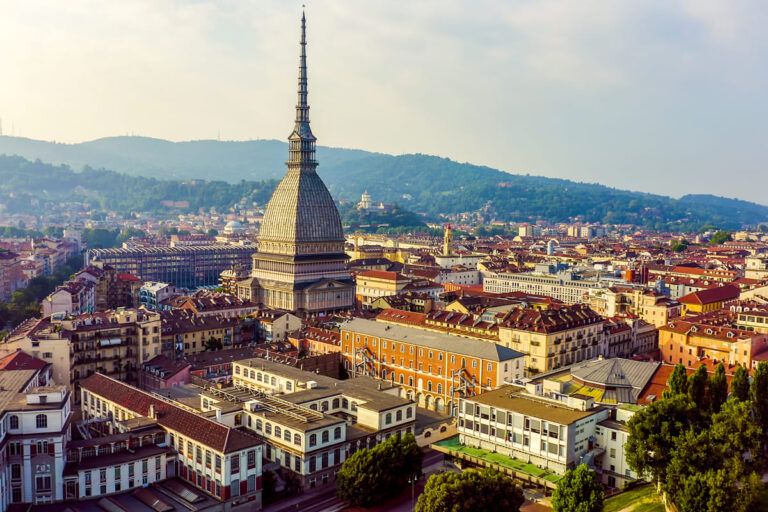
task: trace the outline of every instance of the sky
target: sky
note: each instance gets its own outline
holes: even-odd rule
[[[307,0],[310,117],[319,144],[391,153],[427,153],[515,172],[549,176],[675,196],[691,193],[708,193],[768,203],[768,30],[768,2],[731,0],[497,0]],[[79,142],[107,136],[131,134],[175,140],[285,139],[293,128],[301,3],[287,0],[126,0],[120,1],[0,0],[0,112],[4,133],[60,142]]]

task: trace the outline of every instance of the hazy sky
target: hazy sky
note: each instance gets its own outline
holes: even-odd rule
[[[307,2],[310,94],[313,127],[320,144],[395,153],[423,152],[504,169],[668,194],[711,193],[768,203],[768,29],[768,2],[728,0],[615,0],[513,1],[317,0]],[[120,1],[0,0],[0,114],[5,132],[40,139],[74,142],[129,133],[178,140],[215,138],[220,130],[221,139],[285,139],[293,126],[301,1],[216,1],[124,0]]]

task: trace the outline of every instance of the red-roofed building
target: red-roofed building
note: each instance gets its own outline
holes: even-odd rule
[[[230,426],[204,416],[198,411],[169,400],[165,400],[102,374],[97,373],[81,382],[81,397],[83,419],[106,419],[112,428],[117,429],[117,423],[144,418],[153,420],[166,431],[168,443],[178,454],[176,473],[195,487],[223,502],[243,503],[251,500],[254,509],[261,509],[263,441],[236,426]]]
[[[728,285],[714,287],[691,293],[680,298],[678,301],[683,306],[682,315],[687,316],[692,314],[697,315],[721,309],[726,302],[732,301],[738,299],[741,291],[739,287],[735,285],[730,284]]]

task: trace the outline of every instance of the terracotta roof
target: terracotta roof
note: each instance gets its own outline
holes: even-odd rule
[[[374,279],[391,280],[404,281],[409,279],[401,274],[397,272],[390,271],[372,270],[365,270],[357,273],[357,277],[369,278]]]
[[[734,285],[728,285],[722,286],[696,291],[682,297],[677,300],[684,304],[694,304],[701,305],[738,299],[740,292],[739,287]]]
[[[196,414],[175,404],[157,398],[150,394],[122,382],[101,374],[97,372],[81,382],[81,387],[136,414],[148,417],[151,404],[157,413],[157,420],[160,425],[178,432],[183,435],[215,450],[224,453],[228,453],[238,451],[262,444],[260,440],[241,431]]]
[[[5,356],[0,359],[0,371],[19,370],[39,370],[45,368],[49,363],[34,357],[18,349],[17,351]]]

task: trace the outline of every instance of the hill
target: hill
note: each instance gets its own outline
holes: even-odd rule
[[[658,195],[620,190],[596,184],[526,175],[517,175],[486,167],[421,154],[396,156],[346,149],[318,147],[319,172],[337,200],[356,201],[364,190],[369,190],[376,201],[395,203],[433,219],[443,214],[480,211],[487,220],[526,221],[545,220],[555,222],[582,221],[630,224],[651,228],[681,231],[694,230],[710,225],[727,230],[768,221],[768,207],[750,202],[707,195],[689,195],[679,199]],[[283,176],[287,145],[278,141],[246,141],[242,142],[208,141],[173,142],[142,137],[113,137],[77,144],[60,144],[6,136],[0,138],[0,153],[65,165],[90,174],[95,166],[154,181],[152,186],[176,197],[196,193],[187,187],[174,192],[170,184],[162,185],[161,180],[217,179],[218,199],[211,199],[211,194],[200,195],[193,203],[205,205],[206,200],[222,200],[226,183],[237,183],[244,180],[262,196],[269,188],[268,182]],[[87,189],[91,182],[80,184]]]

